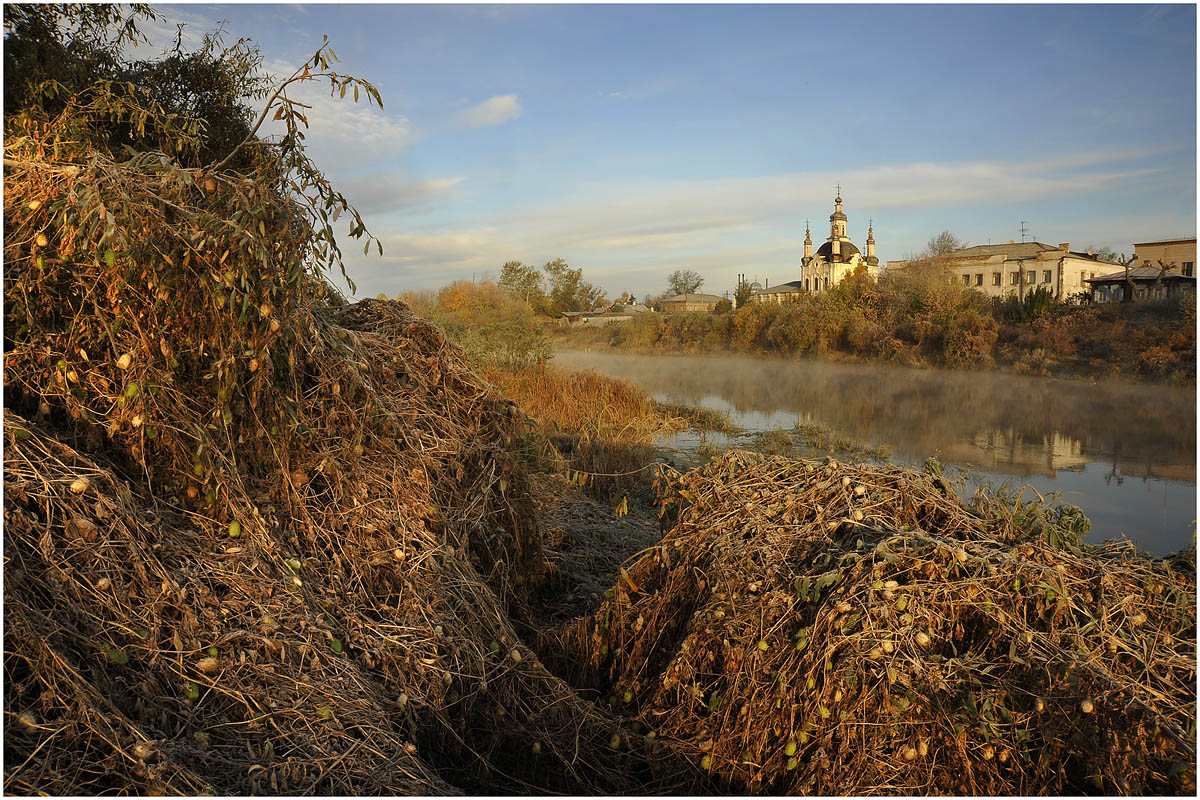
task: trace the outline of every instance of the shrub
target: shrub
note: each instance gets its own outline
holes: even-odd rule
[[[1011,295],[997,304],[997,310],[1002,320],[1012,322],[1029,322],[1039,317],[1052,309],[1058,304],[1052,291],[1046,287],[1038,287],[1021,298]]]
[[[428,311],[431,320],[440,325],[452,341],[464,349],[475,365],[498,365],[513,368],[542,364],[553,356],[549,342],[532,308],[507,290],[491,282],[475,283],[460,281],[446,286],[438,293],[436,305]]]
[[[781,307],[774,304],[755,302],[750,302],[745,306],[736,310],[733,315],[733,324],[730,343],[731,348],[743,351],[751,351],[759,349],[766,349],[766,332]]]
[[[948,317],[945,321],[941,337],[941,350],[940,357],[943,363],[952,367],[969,367],[990,366],[993,362],[992,352],[997,338],[997,322],[991,317],[972,310]]]

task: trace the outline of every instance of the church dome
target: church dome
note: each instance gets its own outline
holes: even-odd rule
[[[849,241],[841,241],[839,260],[844,261],[848,261],[853,254],[860,254],[859,249]],[[817,250],[816,255],[822,258],[826,261],[833,261],[832,243],[827,241]]]
[[[841,212],[836,212],[830,215],[830,221],[846,221],[847,219],[846,215]]]

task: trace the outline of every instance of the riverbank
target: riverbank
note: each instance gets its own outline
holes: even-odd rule
[[[949,468],[968,470],[976,483],[1031,485],[1044,495],[1058,493],[1093,516],[1098,540],[1126,535],[1152,552],[1165,553],[1190,544],[1195,516],[1196,400],[1194,388],[1103,381],[1094,383],[988,373],[723,355],[692,356],[570,351],[561,353],[555,362],[562,368],[593,370],[630,381],[658,399],[706,407],[729,414],[738,427],[767,436],[776,447],[796,445],[795,454],[812,454],[809,443],[828,445],[824,453],[854,461],[872,457],[868,449],[884,450],[893,462],[920,467],[931,455]],[[715,434],[679,433],[670,442],[670,446],[711,455],[730,447],[747,447],[747,438]],[[830,452],[839,442],[853,445],[854,455]],[[823,431],[806,437],[807,426],[819,426]]]
[[[854,363],[1006,373],[1088,381],[1097,380],[1194,386],[1196,382],[1196,330],[1194,306],[1174,304],[1056,306],[1027,321],[998,321],[982,314],[970,315],[974,329],[955,327],[953,315],[941,320],[898,324],[891,332],[854,315],[824,314],[802,319],[802,309],[785,306],[751,306],[729,314],[651,314],[601,327],[547,328],[554,349],[607,349],[624,353],[658,354],[771,356]]]

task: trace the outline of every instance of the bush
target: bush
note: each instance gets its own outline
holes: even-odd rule
[[[440,325],[451,340],[463,348],[476,366],[497,365],[515,369],[544,363],[553,356],[549,341],[532,308],[507,290],[491,282],[473,283],[463,281],[448,285],[439,292],[435,306],[427,311],[431,320]]]
[[[1021,298],[1011,295],[998,302],[996,306],[1000,318],[1009,322],[1030,322],[1054,308],[1058,303],[1052,291],[1046,287],[1038,287]]]
[[[732,349],[743,351],[752,351],[767,348],[766,332],[781,308],[775,304],[752,302],[734,312],[730,343]]]
[[[953,367],[971,367],[990,366],[993,362],[992,352],[997,338],[997,323],[993,318],[975,311],[968,311],[946,318],[941,339],[941,359],[944,364]]]

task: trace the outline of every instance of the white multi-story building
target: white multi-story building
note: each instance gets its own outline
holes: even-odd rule
[[[952,251],[937,259],[946,266],[951,279],[991,296],[1000,297],[1014,294],[1020,297],[1041,288],[1049,289],[1056,298],[1064,299],[1073,294],[1091,291],[1087,280],[1112,271],[1114,265],[1101,261],[1093,254],[1071,251],[1069,243],[1061,243],[1057,247],[1038,242],[1016,243],[1011,241],[1006,244],[973,246]],[[904,268],[908,262],[888,262],[888,269]]]

